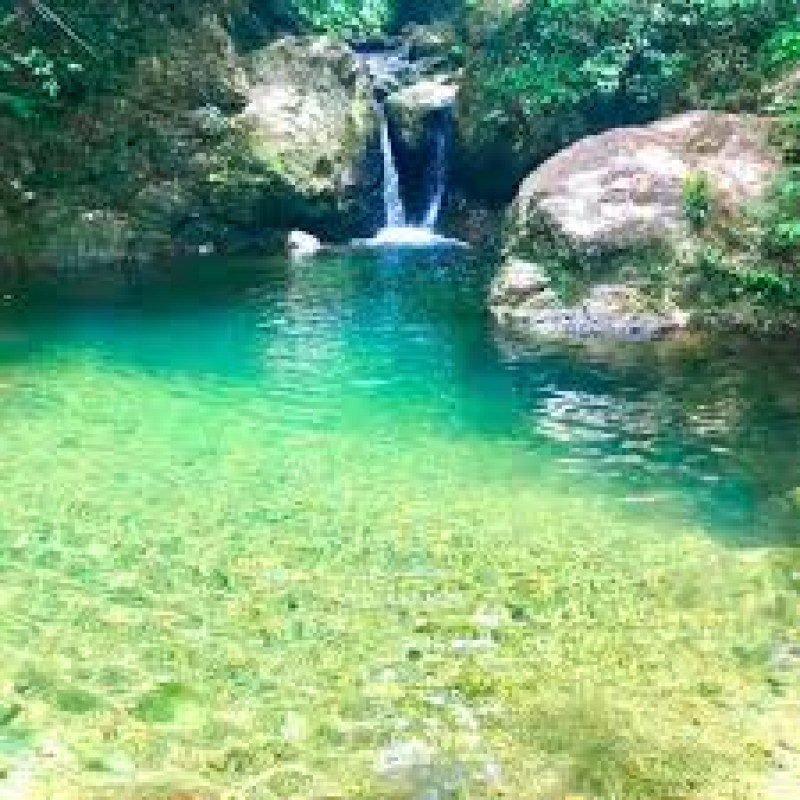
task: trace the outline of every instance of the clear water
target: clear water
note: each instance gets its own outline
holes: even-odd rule
[[[226,272],[226,281],[205,281],[195,266],[192,291],[133,292],[121,298],[35,310],[4,309],[0,326],[0,445],[4,472],[0,503],[0,798],[538,798],[758,798],[797,742],[797,678],[791,649],[798,636],[795,487],[800,485],[800,361],[791,345],[702,344],[604,349],[526,345],[499,337],[483,310],[486,270],[463,251],[381,250],[303,262],[205,262],[204,270]]]

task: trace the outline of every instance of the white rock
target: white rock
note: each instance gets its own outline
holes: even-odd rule
[[[313,235],[303,231],[295,230],[290,233],[287,242],[289,253],[293,258],[303,258],[311,256],[317,253],[321,250],[322,246],[321,242]]]

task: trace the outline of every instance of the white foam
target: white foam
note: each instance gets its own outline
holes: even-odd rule
[[[358,240],[353,244],[371,247],[391,246],[412,247],[437,247],[441,246],[460,247],[468,246],[459,240],[437,234],[427,227],[403,226],[394,226],[381,229],[372,239]]]

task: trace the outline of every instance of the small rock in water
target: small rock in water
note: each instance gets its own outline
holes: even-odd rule
[[[501,626],[503,619],[501,612],[495,609],[481,609],[473,616],[473,621],[476,626],[482,628],[496,628]]]
[[[496,642],[484,636],[484,637],[468,639],[456,639],[451,642],[451,646],[454,651],[461,653],[469,653],[492,648],[496,646]]]
[[[503,778],[502,775],[502,768],[498,762],[490,759],[485,763],[483,773],[483,778],[486,783],[498,784],[502,783]]]
[[[433,750],[428,744],[420,740],[410,740],[403,742],[396,742],[381,750],[378,756],[376,768],[377,772],[385,777],[396,778],[404,778],[420,770],[425,770],[433,764]]]
[[[322,247],[321,242],[313,235],[303,231],[295,230],[289,234],[287,242],[289,254],[292,258],[303,258],[311,256],[319,252]]]
[[[287,713],[285,722],[282,731],[283,736],[286,741],[291,742],[301,741],[306,735],[307,726],[304,718],[295,712],[291,711]]]

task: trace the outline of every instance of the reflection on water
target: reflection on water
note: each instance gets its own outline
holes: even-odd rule
[[[680,343],[563,345],[515,340],[494,329],[483,308],[488,269],[462,250],[388,250],[334,255],[290,266],[285,261],[205,263],[172,276],[192,283],[192,291],[123,293],[117,302],[6,320],[0,331],[0,353],[8,359],[78,350],[150,373],[257,386],[265,400],[281,410],[269,424],[277,428],[379,425],[387,435],[407,436],[430,425],[523,441],[552,470],[589,478],[632,504],[671,499],[702,513],[707,522],[744,537],[765,535],[765,514],[772,514],[800,483],[800,342],[698,341]],[[782,518],[782,533],[793,534],[791,517]]]
[[[772,522],[791,538],[796,532],[792,516],[766,519],[780,508],[800,478],[800,394],[800,363],[796,357],[800,344],[794,342],[699,339],[677,343],[577,347],[504,340],[501,336],[497,346],[513,376],[517,391],[528,400],[530,429],[564,452],[558,460],[572,469],[616,480],[621,488],[637,489],[628,500],[680,495],[713,519],[724,519],[723,528],[757,540]]]

